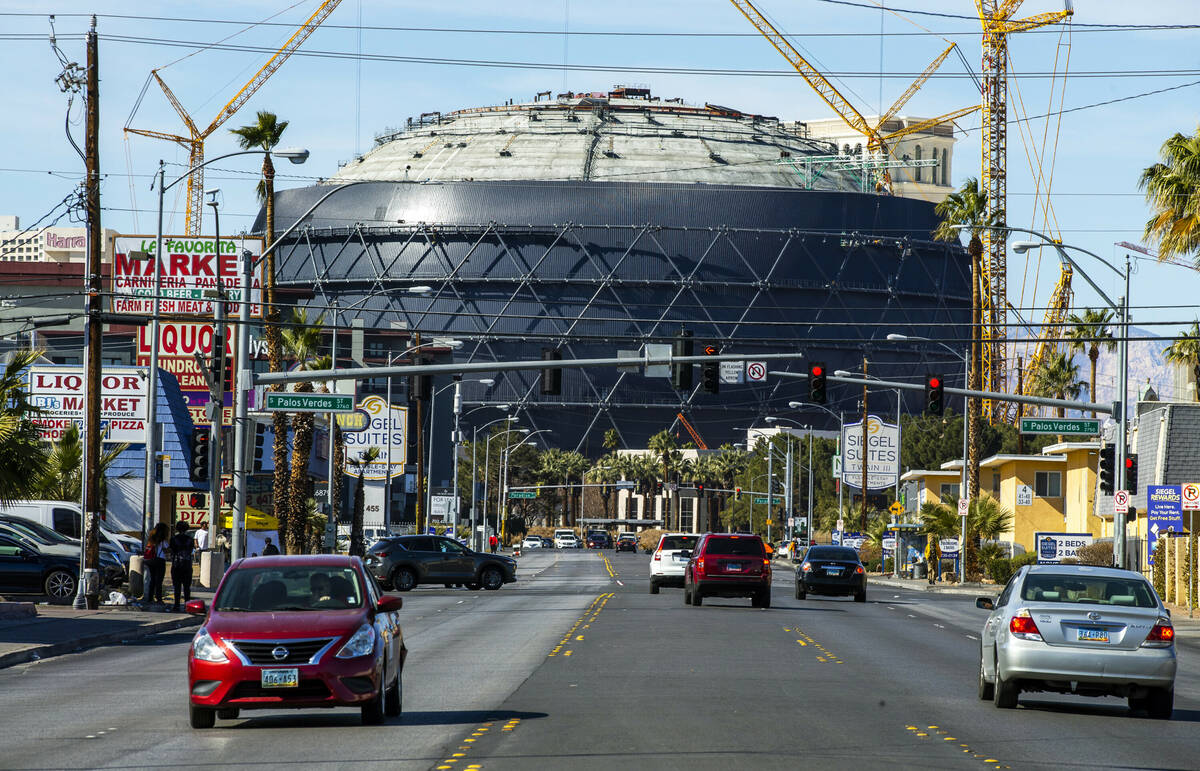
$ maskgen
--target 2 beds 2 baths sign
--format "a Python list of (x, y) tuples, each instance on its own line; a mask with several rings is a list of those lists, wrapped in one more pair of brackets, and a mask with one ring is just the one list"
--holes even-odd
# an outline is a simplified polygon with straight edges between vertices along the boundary
[[(50, 367), (31, 367), (28, 371), (28, 387), (30, 402), (41, 410), (33, 419), (44, 441), (57, 441), (73, 423), (82, 429), (85, 415), (85, 379), (82, 366), (54, 366)], [(146, 425), (148, 402), (148, 369), (139, 367), (107, 367), (102, 370), (100, 405), (102, 436), (103, 442), (140, 444), (146, 442)]]
[[(221, 239), (219, 249), (212, 239), (178, 236), (163, 236), (163, 257), (160, 261), (161, 314), (213, 316), (215, 303), (205, 292), (218, 289), (218, 277), (229, 298), (227, 314), (235, 319), (238, 314), (238, 304), (244, 297), (239, 259), (244, 250), (257, 258), (262, 252), (262, 239), (246, 237)], [(151, 315), (154, 310), (154, 259), (157, 243), (155, 236), (119, 236), (115, 239), (112, 272), (112, 308), (113, 312)], [(260, 262), (254, 269), (249, 295), (252, 316), (261, 317), (262, 266)], [(139, 254), (149, 256), (141, 260)]]
[(1035, 540), (1036, 555), (1039, 564), (1060, 564), (1063, 559), (1076, 558), (1078, 549), (1083, 546), (1091, 545), (1095, 539), (1091, 533), (1075, 533), (1035, 532)]

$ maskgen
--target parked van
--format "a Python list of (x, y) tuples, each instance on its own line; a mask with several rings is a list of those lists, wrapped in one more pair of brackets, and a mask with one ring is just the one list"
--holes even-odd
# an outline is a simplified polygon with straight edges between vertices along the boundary
[[(78, 503), (63, 501), (34, 500), (9, 503), (0, 507), (0, 512), (6, 515), (24, 518), (38, 523), (70, 538), (80, 539), (82, 530), (82, 514)], [(129, 556), (140, 552), (140, 540), (111, 531), (102, 520), (99, 530), (101, 541), (115, 547), (120, 554), (123, 562), (128, 563)]]

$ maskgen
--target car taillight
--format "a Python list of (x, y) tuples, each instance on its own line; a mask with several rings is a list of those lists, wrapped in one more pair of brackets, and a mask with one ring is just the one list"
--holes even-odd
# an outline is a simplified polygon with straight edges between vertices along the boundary
[(1172, 624), (1169, 619), (1160, 618), (1142, 643), (1142, 647), (1156, 647), (1163, 648), (1168, 647), (1173, 644), (1175, 632)]
[(379, 551), (374, 553), (374, 555), (382, 559), (387, 558), (391, 553), (387, 551)]
[(804, 572), (810, 572), (812, 569), (811, 563), (806, 561), (801, 566), (801, 570)]
[(864, 570), (863, 566), (859, 565), (860, 566), (856, 566), (855, 571), (856, 574), (863, 574)]
[(657, 550), (654, 552), (653, 559), (655, 561), (660, 561), (661, 559), (661, 550)]
[(771, 563), (770, 564), (770, 559), (764, 557), (763, 561), (763, 565), (769, 567)]
[(695, 561), (698, 572), (703, 574), (705, 569), (705, 562), (703, 558), (700, 558)]
[(1044, 641), (1031, 615), (1027, 609), (1022, 608), (1011, 618), (1009, 628), (1013, 636), (1022, 639), (1036, 641)]

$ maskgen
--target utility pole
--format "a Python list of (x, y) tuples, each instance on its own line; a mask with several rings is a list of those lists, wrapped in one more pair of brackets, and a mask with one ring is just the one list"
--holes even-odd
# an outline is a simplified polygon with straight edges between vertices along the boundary
[(868, 387), (865, 381), (868, 373), (868, 362), (864, 352), (863, 359), (863, 371), (864, 383), (862, 389), (862, 433), (860, 454), (862, 466), (862, 486), (861, 531), (865, 534), (867, 527), (867, 517), (868, 505), (867, 501), (868, 487), (868, 467), (869, 455), (867, 443), (868, 439)]
[[(1018, 354), (1017, 361), (1017, 387), (1016, 394), (1024, 393), (1023, 382), (1023, 357)], [(1018, 429), (1017, 436), (1017, 455), (1024, 455), (1024, 436)], [(1016, 425), (1019, 429), (1023, 412), (1023, 403), (1017, 403), (1016, 410)], [(1094, 400), (1094, 394), (1088, 395)]]
[[(417, 386), (417, 381), (421, 376), (410, 377), (410, 396), (417, 393), (416, 404), (417, 462), (416, 506), (415, 513), (415, 529), (418, 534), (423, 533), (423, 505), (425, 485), (424, 440), (423, 406), (424, 395)], [(420, 353), (421, 341), (420, 332), (415, 332), (413, 340), (415, 346), (414, 355), (411, 359), (412, 364), (420, 364), (424, 361)]]
[(85, 374), (86, 401), (85, 406), (85, 428), (82, 541), (82, 561), (75, 607), (97, 608), (99, 604), (98, 560), (99, 556), (98, 524), (99, 514), (99, 461), (101, 453), (100, 409), (101, 401), (102, 323), (100, 316), (102, 309), (101, 263), (103, 246), (99, 183), (99, 108), (98, 43), (95, 15), (93, 16), (86, 40), (87, 71), (86, 76), (86, 128), (85, 151), (87, 240), (88, 256), (86, 313), (87, 339)]
[[(210, 426), (209, 495), (209, 543), (215, 545), (221, 510), (221, 473), (224, 388), (224, 365), (226, 342), (226, 294), (219, 270), (217, 272), (217, 284), (215, 304), (215, 330), (210, 358), (210, 377), (208, 383), (210, 390), (209, 415)], [(213, 210), (215, 223), (214, 260), (219, 263), (220, 255), (219, 206), (215, 196), (208, 204)], [(231, 553), (241, 554), (240, 546), (242, 534), (235, 519), (231, 540), (239, 546), (231, 546)]]

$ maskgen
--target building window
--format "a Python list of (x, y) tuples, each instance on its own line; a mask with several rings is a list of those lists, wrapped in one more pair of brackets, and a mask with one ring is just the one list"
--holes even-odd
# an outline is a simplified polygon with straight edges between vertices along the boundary
[(949, 186), (949, 164), (948, 149), (941, 149), (941, 162), (940, 166), (941, 180), (941, 186)]
[(1061, 472), (1035, 472), (1035, 495), (1039, 497), (1048, 498), (1056, 498), (1062, 496), (1061, 487)]
[(693, 532), (693, 524), (695, 503), (696, 499), (692, 498), (680, 498), (680, 528), (681, 532)]
[(940, 486), (940, 497), (943, 502), (949, 502), (953, 500), (959, 495), (960, 487), (959, 483), (942, 483)]
[[(914, 170), (914, 180), (919, 183), (922, 182), (922, 168), (918, 165)], [(916, 145), (915, 152), (915, 160), (919, 163), (922, 159), (922, 148), (920, 145)]]
[(992, 478), (992, 491), (994, 495), (998, 496), (1000, 492), (1001, 488), (1001, 475), (997, 473), (993, 473)]

